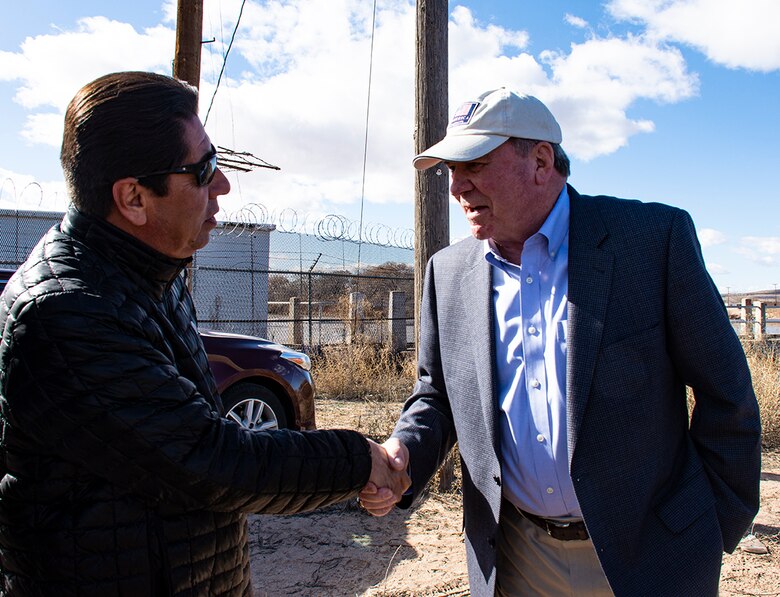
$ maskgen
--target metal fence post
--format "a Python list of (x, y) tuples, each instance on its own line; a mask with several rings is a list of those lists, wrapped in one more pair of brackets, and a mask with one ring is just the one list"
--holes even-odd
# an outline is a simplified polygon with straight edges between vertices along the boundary
[(309, 268), (308, 273), (308, 299), (307, 303), (308, 333), (308, 346), (310, 350), (313, 344), (312, 333), (312, 302), (313, 298), (312, 291), (312, 272), (323, 253), (319, 253), (315, 260)]
[(297, 297), (290, 297), (290, 309), (289, 316), (290, 320), (292, 345), (296, 346), (301, 346), (303, 343), (303, 323), (301, 318), (300, 299)]
[(766, 304), (761, 301), (757, 301), (753, 303), (754, 314), (753, 331), (753, 337), (758, 340), (764, 340), (766, 335)]
[(752, 339), (754, 330), (753, 325), (753, 319), (754, 321), (753, 312), (752, 299), (746, 297), (741, 300), (741, 305), (740, 312), (741, 318), (744, 322), (744, 328), (745, 336)]
[(313, 345), (312, 334), (312, 272), (310, 267), (308, 274), (308, 285), (307, 310), (308, 332), (308, 340), (307, 344), (310, 351)]
[(351, 292), (349, 295), (349, 321), (347, 327), (347, 344), (353, 344), (363, 331), (363, 303), (365, 299), (365, 295), (360, 292)]
[(406, 327), (405, 310), (406, 294), (402, 291), (390, 291), (389, 295), (388, 316), (388, 341), (390, 350), (394, 353), (400, 352), (406, 348)]

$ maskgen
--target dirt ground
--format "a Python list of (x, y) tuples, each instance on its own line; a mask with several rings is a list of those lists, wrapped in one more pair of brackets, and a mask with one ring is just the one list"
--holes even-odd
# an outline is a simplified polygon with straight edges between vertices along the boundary
[[(395, 511), (383, 518), (374, 518), (362, 511), (353, 503), (340, 504), (318, 512), (292, 516), (253, 516), (250, 520), (252, 578), (256, 596), (282, 595), (351, 597), (428, 596), (457, 597), (469, 595), (463, 541), (461, 530), (462, 514), (460, 496), (431, 493), (424, 502), (410, 512)], [(746, 538), (734, 554), (725, 554), (721, 577), (721, 597), (780, 595), (780, 451), (764, 454), (761, 487), (761, 508), (752, 529), (754, 539)], [(344, 407), (347, 417), (318, 412), (318, 427), (352, 427), (368, 433), (384, 423), (370, 417), (386, 418), (385, 414), (358, 412), (354, 408)], [(749, 552), (755, 551), (768, 550), (763, 554)]]

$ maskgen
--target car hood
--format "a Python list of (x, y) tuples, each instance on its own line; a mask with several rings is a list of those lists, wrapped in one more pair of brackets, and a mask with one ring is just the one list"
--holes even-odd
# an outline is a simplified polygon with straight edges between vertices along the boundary
[(261, 345), (266, 348), (281, 351), (279, 352), (293, 350), (288, 347), (260, 337), (212, 330), (205, 329), (200, 329), (199, 332), (202, 337), (218, 339), (227, 339), (253, 346)]

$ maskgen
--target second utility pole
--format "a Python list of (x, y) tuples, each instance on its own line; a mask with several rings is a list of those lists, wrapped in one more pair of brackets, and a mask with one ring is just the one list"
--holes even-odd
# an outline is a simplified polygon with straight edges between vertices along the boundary
[[(199, 90), (202, 37), (203, 0), (178, 0), (175, 55), (173, 65), (173, 77), (185, 81)], [(188, 267), (187, 286), (191, 293), (193, 289), (193, 269), (195, 261)]]
[[(448, 115), (448, 0), (417, 0), (415, 117), (414, 150), (417, 155), (442, 139), (445, 135)], [(415, 332), (415, 348), (419, 341), (419, 308), (422, 292), (425, 267), (430, 257), (436, 252), (449, 244), (449, 215), (448, 172), (442, 165), (423, 171), (417, 171), (415, 182), (415, 242), (414, 246)]]
[(178, 79), (183, 80), (199, 89), (202, 38), (203, 0), (179, 0), (177, 11), (176, 44), (173, 71), (173, 76)]

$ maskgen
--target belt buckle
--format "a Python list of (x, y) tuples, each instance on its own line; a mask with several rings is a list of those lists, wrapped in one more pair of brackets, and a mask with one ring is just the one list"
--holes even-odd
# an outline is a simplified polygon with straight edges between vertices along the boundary
[(553, 521), (549, 519), (543, 519), (545, 523), (546, 527), (547, 534), (551, 537), (553, 537), (552, 529), (555, 528), (560, 529), (564, 529), (570, 526), (571, 522), (559, 522)]

